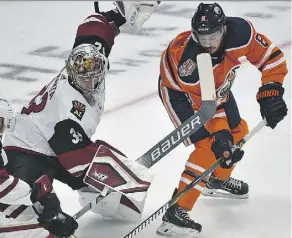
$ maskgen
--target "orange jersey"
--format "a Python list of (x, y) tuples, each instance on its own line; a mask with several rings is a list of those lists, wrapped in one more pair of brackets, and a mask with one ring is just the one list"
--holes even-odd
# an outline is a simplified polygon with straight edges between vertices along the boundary
[[(286, 63), (282, 51), (271, 42), (267, 37), (260, 33), (258, 33), (250, 22), (238, 17), (227, 17), (226, 26), (227, 24), (227, 31), (224, 37), (223, 46), (224, 52), (223, 57), (212, 57), (212, 60), (217, 98), (217, 104), (218, 106), (227, 101), (229, 97), (229, 92), (236, 75), (236, 70), (240, 67), (243, 57), (246, 57), (248, 61), (257, 67), (262, 73), (262, 83), (273, 82), (283, 83), (287, 70)], [(180, 34), (171, 42), (166, 50), (162, 53), (160, 67), (161, 85), (176, 91), (180, 91), (188, 94), (189, 99), (191, 100), (193, 109), (197, 111), (200, 106), (201, 102), (200, 81), (196, 61), (196, 56), (205, 50), (195, 42), (191, 36), (191, 30)]]

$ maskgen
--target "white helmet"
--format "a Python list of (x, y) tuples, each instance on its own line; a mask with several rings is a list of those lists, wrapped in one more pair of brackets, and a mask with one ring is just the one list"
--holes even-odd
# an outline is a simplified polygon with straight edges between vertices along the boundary
[(72, 50), (68, 58), (65, 62), (66, 62), (66, 67), (68, 74), (75, 86), (83, 92), (87, 94), (93, 94), (97, 91), (98, 87), (102, 82), (105, 78), (106, 73), (108, 68), (108, 59), (100, 52), (96, 46), (89, 44), (81, 44)]

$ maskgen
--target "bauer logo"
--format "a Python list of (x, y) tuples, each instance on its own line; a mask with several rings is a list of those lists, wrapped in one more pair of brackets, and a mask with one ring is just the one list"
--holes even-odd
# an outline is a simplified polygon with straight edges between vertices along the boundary
[(190, 136), (191, 132), (195, 129), (196, 125), (201, 125), (201, 120), (199, 116), (197, 116), (192, 120), (174, 133), (173, 133), (160, 143), (159, 143), (158, 147), (153, 150), (151, 154), (151, 158), (153, 162), (154, 161), (168, 153), (171, 150), (183, 140), (184, 140)]

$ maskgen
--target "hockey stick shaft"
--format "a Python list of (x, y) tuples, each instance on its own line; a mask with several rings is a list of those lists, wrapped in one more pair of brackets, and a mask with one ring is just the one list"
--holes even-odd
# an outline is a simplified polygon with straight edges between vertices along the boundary
[(195, 113), (188, 119), (155, 145), (143, 155), (135, 161), (146, 167), (149, 168), (155, 164), (170, 152), (202, 127), (203, 127), (205, 123), (215, 115), (217, 107), (216, 103), (215, 84), (213, 70), (210, 54), (204, 53), (197, 55), (197, 60), (198, 70), (200, 81), (201, 94), (202, 102), (199, 111)]
[(152, 167), (155, 164), (164, 157), (185, 140), (198, 130), (215, 114), (216, 110), (216, 102), (212, 100), (207, 100), (202, 102), (200, 110), (183, 123), (155, 145), (144, 154), (135, 161), (148, 168)]
[[(196, 185), (200, 182), (206, 177), (214, 171), (220, 164), (224, 158), (221, 158), (211, 165), (209, 169), (208, 169), (204, 172), (195, 180), (185, 187), (185, 189), (183, 190), (175, 196), (174, 196), (172, 200), (169, 201), (169, 207), (170, 207), (175, 204), (178, 200), (188, 192)], [(266, 125), (266, 120), (263, 120), (254, 128), (235, 145), (234, 144), (233, 149), (239, 148), (241, 149), (246, 143), (249, 140), (257, 133)]]
[[(204, 125), (207, 120), (211, 118), (215, 114), (216, 110), (215, 91), (214, 78), (212, 66), (211, 59), (209, 54), (200, 54), (197, 58), (200, 77), (201, 79), (205, 79), (200, 83), (202, 94), (202, 101), (201, 110), (195, 114), (179, 127), (172, 132), (148, 151), (136, 161), (149, 168), (167, 154), (192, 134)], [(93, 206), (99, 202), (102, 195), (98, 195), (97, 197), (76, 213), (73, 217), (76, 221), (78, 219), (90, 210)], [(99, 2), (94, 3), (96, 13), (99, 12), (98, 3)], [(153, 154), (155, 159), (153, 160)]]
[[(186, 186), (184, 190), (183, 190), (177, 194), (170, 200), (151, 215), (145, 220), (137, 226), (125, 236), (122, 238), (131, 238), (135, 236), (159, 216), (164, 213), (167, 209), (173, 205), (183, 196), (206, 177), (214, 171), (220, 164), (223, 158), (220, 158), (205, 171), (195, 180)], [(254, 128), (241, 140), (232, 148), (242, 148), (244, 144), (248, 141), (266, 125), (266, 120), (263, 120)]]
[(98, 1), (94, 1), (94, 5), (95, 13), (100, 13), (99, 6), (99, 5)]

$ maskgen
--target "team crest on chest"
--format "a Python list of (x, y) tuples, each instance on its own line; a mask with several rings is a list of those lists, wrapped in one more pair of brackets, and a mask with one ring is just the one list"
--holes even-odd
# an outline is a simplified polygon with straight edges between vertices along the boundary
[(236, 76), (236, 70), (240, 68), (240, 66), (238, 65), (230, 69), (229, 71), (226, 75), (224, 82), (216, 91), (217, 95), (217, 99), (218, 99), (217, 103), (220, 103), (218, 104), (225, 102), (227, 99), (231, 88), (233, 84), (234, 80)]
[(197, 67), (195, 62), (190, 59), (188, 59), (188, 60), (181, 64), (181, 66), (179, 68), (179, 74), (181, 77), (186, 76), (188, 76), (192, 74), (192, 73), (196, 68)]
[(80, 102), (76, 100), (72, 101), (73, 106), (71, 110), (69, 111), (80, 120), (81, 120), (85, 112), (86, 106), (87, 105), (85, 105)]

